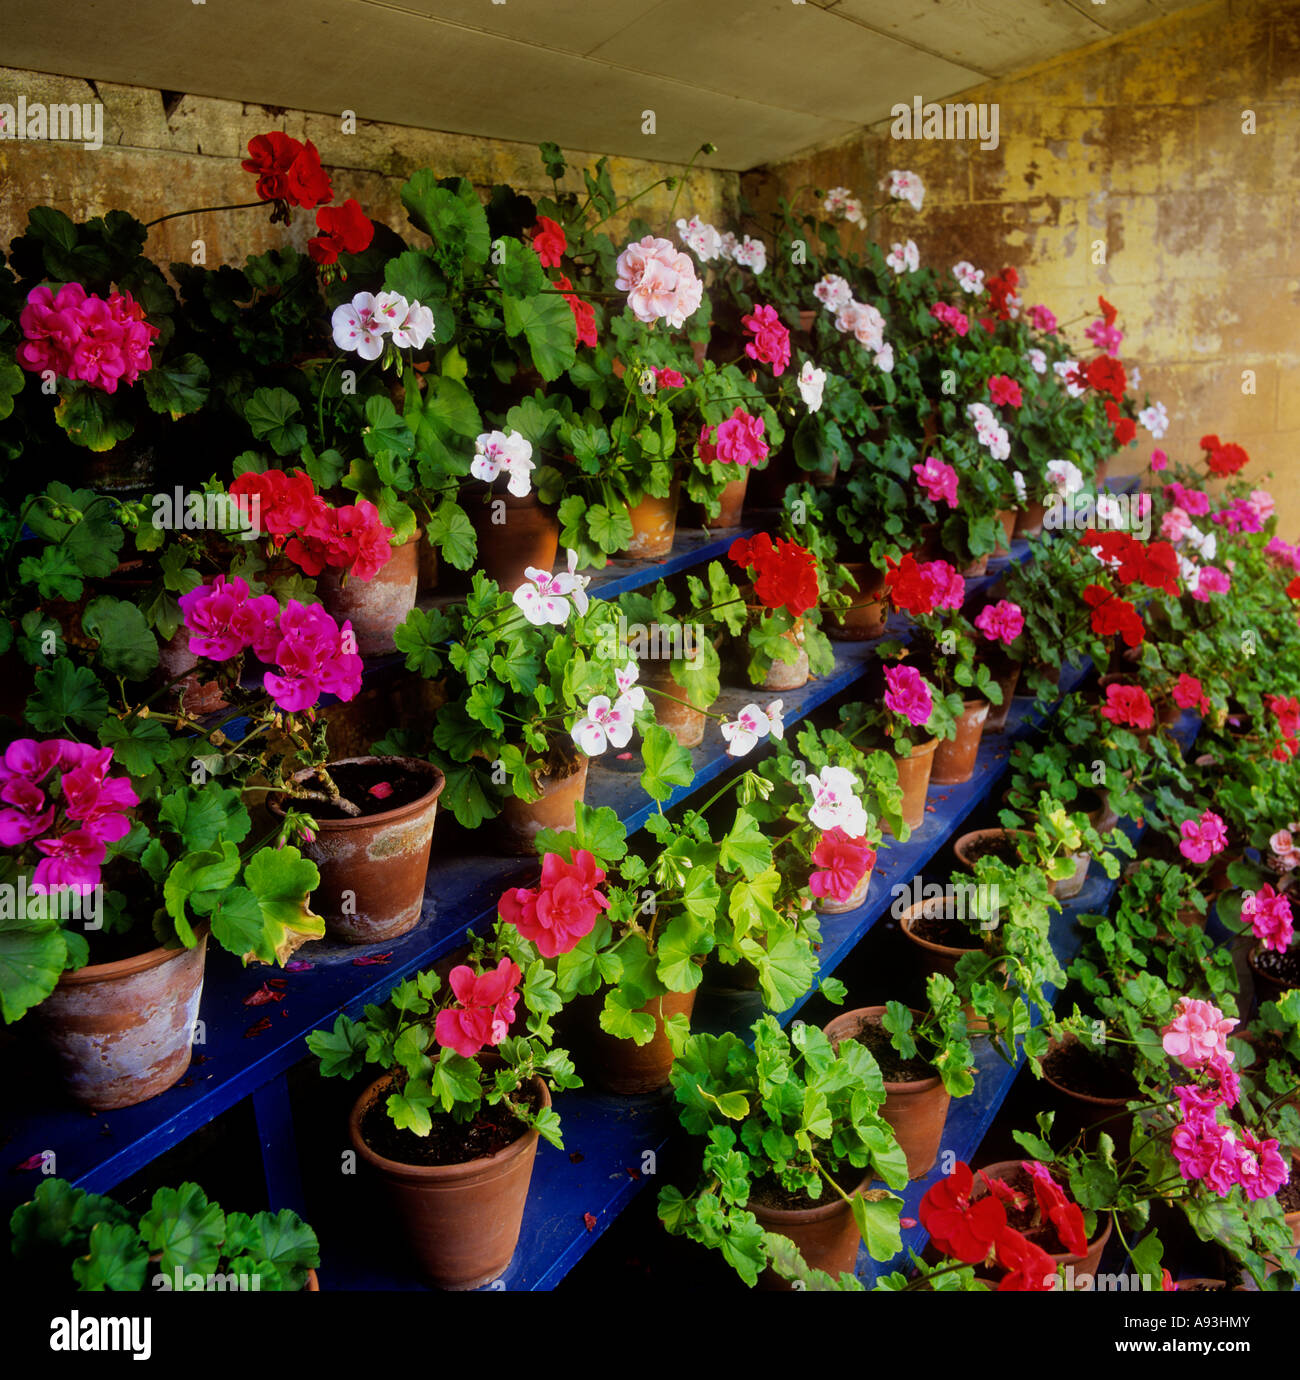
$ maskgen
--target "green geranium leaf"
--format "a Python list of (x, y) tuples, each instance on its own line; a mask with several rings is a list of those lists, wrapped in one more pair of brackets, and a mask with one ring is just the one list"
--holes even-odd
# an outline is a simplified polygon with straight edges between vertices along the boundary
[(158, 664), (159, 656), (157, 640), (139, 608), (132, 604), (107, 596), (101, 596), (88, 603), (82, 618), (82, 625), (87, 634), (98, 642), (98, 659), (110, 673), (131, 680), (144, 680)]

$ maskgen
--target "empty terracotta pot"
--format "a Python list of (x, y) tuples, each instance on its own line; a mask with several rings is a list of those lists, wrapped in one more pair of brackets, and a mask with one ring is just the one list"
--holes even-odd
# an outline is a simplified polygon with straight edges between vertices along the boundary
[[(855, 1269), (861, 1243), (861, 1237), (849, 1205), (828, 1187), (822, 1202), (812, 1207), (797, 1209), (769, 1207), (751, 1197), (747, 1206), (764, 1229), (784, 1236), (798, 1248), (806, 1263), (835, 1277)], [(768, 1269), (759, 1278), (759, 1288), (769, 1291), (792, 1291), (793, 1285)], [(867, 1185), (865, 1179), (854, 1194), (862, 1192)]]
[[(909, 1178), (918, 1178), (929, 1172), (937, 1160), (951, 1096), (936, 1073), (933, 1077), (903, 1082), (885, 1082), (886, 1099), (879, 1112), (894, 1130), (896, 1138), (906, 1157)], [(882, 1005), (856, 1009), (837, 1016), (822, 1029), (833, 1046), (837, 1047), (840, 1040), (855, 1038), (865, 1025), (879, 1025), (887, 1007)]]
[(573, 830), (576, 824), (575, 803), (584, 799), (589, 758), (582, 756), (574, 771), (565, 777), (547, 776), (543, 778), (541, 798), (534, 802), (526, 802), (510, 795), (504, 802), (495, 829), (498, 842), (508, 854), (531, 855), (535, 852), (535, 838), (542, 829)]
[(852, 595), (853, 602), (842, 618), (836, 617), (827, 620), (825, 630), (834, 641), (860, 641), (869, 640), (882, 635), (886, 625), (882, 596), (884, 585), (884, 576), (878, 569), (866, 563), (846, 563), (845, 568), (853, 577), (858, 586), (858, 591)]
[(664, 1021), (682, 1013), (689, 1020), (695, 1004), (696, 990), (686, 993), (668, 992), (639, 1009), (655, 1019), (655, 1031), (647, 1045), (609, 1035), (599, 1025), (599, 1014), (604, 1002), (603, 992), (585, 1001), (585, 1015), (589, 1018), (579, 1069), (584, 1078), (589, 1068), (595, 1082), (609, 1092), (624, 1095), (639, 1095), (657, 1091), (669, 1084), (674, 1056), (664, 1029)]
[(356, 651), (363, 656), (392, 652), (395, 648), (394, 631), (415, 606), (419, 579), (418, 542), (411, 540), (393, 549), (389, 561), (367, 582), (349, 574), (345, 580), (339, 568), (326, 567), (317, 579), (317, 590), (326, 609), (340, 623), (349, 619), (356, 639)]
[[(319, 814), (315, 841), (300, 845), (305, 856), (317, 864), (322, 881), (312, 895), (312, 908), (326, 920), (327, 933), (350, 944), (376, 944), (390, 941), (411, 931), (422, 916), (424, 892), (438, 797), (446, 783), (443, 773), (429, 761), (404, 757), (358, 757), (329, 764), (330, 773), (347, 766), (380, 766), (400, 777), (421, 782), (425, 787), (418, 798), (393, 809), (358, 817), (322, 818)], [(283, 818), (285, 797), (268, 799), (268, 809)], [(309, 771), (298, 773), (294, 781), (305, 782), (313, 774)]]
[[(453, 1165), (409, 1165), (382, 1157), (363, 1140), (360, 1127), (368, 1108), (388, 1094), (391, 1074), (373, 1082), (354, 1104), (348, 1124), (354, 1150), (380, 1175), (388, 1198), (426, 1278), (439, 1289), (459, 1291), (477, 1288), (497, 1278), (508, 1266), (517, 1245), (537, 1147), (538, 1133), (522, 1126), (520, 1138), (491, 1156)], [(550, 1093), (541, 1079), (534, 1079), (545, 1108), (551, 1105)]]
[(525, 582), (528, 567), (551, 571), (557, 558), (560, 525), (555, 512), (541, 505), (533, 492), (521, 497), (494, 488), (486, 502), (471, 499), (465, 506), (478, 538), (476, 565), (504, 591), (513, 592)]
[(208, 931), (204, 926), (193, 949), (158, 947), (126, 960), (90, 965), (61, 976), (53, 992), (35, 1008), (35, 1018), (58, 1060), (67, 1092), (79, 1103), (99, 1111), (137, 1105), (171, 1088), (190, 1066), (192, 1041), (201, 996)]
[(963, 712), (957, 721), (956, 738), (948, 740), (939, 740), (935, 749), (931, 780), (937, 784), (957, 784), (967, 782), (973, 775), (986, 720), (990, 707), (987, 700), (979, 698), (964, 701)]
[(662, 558), (670, 553), (673, 545), (680, 492), (680, 478), (675, 476), (668, 496), (661, 498), (646, 495), (639, 504), (629, 507), (627, 511), (633, 527), (633, 535), (622, 555), (634, 559)]
[[(924, 823), (926, 799), (934, 755), (939, 740), (932, 738), (926, 742), (916, 745), (908, 756), (893, 755), (903, 795), (902, 816), (909, 829), (915, 830)], [(891, 832), (887, 821), (881, 819), (882, 828), (887, 832)]]

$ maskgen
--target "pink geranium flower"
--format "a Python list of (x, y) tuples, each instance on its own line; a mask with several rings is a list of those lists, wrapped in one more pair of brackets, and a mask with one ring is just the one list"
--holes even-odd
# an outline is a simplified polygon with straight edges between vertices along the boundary
[(1024, 617), (1020, 606), (1012, 601), (1004, 599), (994, 604), (987, 605), (974, 620), (974, 625), (989, 641), (999, 641), (1008, 646), (1020, 636), (1024, 626)]
[(994, 375), (988, 380), (989, 392), (995, 405), (1019, 408), (1023, 403), (1022, 391), (1019, 383), (1005, 375)]
[(1198, 820), (1184, 821), (1180, 826), (1181, 841), (1179, 847), (1183, 856), (1194, 863), (1203, 864), (1211, 857), (1223, 851), (1227, 845), (1227, 832), (1222, 817), (1207, 809)]
[(932, 713), (933, 699), (929, 685), (915, 668), (908, 666), (892, 666), (885, 669), (886, 689), (883, 702), (888, 710), (905, 718), (914, 726), (921, 727), (927, 723)]
[(1149, 730), (1154, 724), (1154, 709), (1148, 696), (1141, 687), (1119, 684), (1111, 684), (1106, 687), (1106, 703), (1101, 709), (1102, 716), (1118, 726), (1129, 727), (1139, 731)]
[(700, 455), (704, 459), (712, 459), (744, 466), (759, 465), (768, 455), (769, 447), (764, 438), (765, 426), (764, 418), (747, 414), (742, 406), (737, 406), (732, 415), (716, 426), (716, 440), (711, 446), (706, 438), (710, 429), (705, 427), (701, 435)]
[(1178, 1016), (1162, 1030), (1162, 1042), (1165, 1052), (1189, 1068), (1202, 1068), (1216, 1058), (1230, 1064), (1235, 1056), (1227, 1048), (1226, 1037), (1239, 1023), (1227, 1017), (1212, 1003), (1183, 997), (1179, 1001)]
[(842, 902), (849, 898), (866, 873), (873, 867), (876, 859), (876, 851), (860, 839), (851, 838), (837, 825), (824, 833), (812, 853), (812, 860), (820, 870), (812, 871), (809, 880), (809, 888), (815, 896)]
[(951, 508), (957, 507), (958, 478), (955, 467), (933, 456), (927, 456), (923, 463), (913, 465), (912, 469), (928, 499), (933, 502), (944, 502)]
[(1286, 894), (1277, 892), (1271, 884), (1263, 884), (1255, 894), (1245, 893), (1242, 904), (1242, 918), (1250, 923), (1254, 934), (1263, 942), (1264, 947), (1281, 953), (1287, 951), (1293, 939), (1293, 917), (1290, 901)]
[(435, 1025), (435, 1036), (440, 1047), (450, 1048), (463, 1057), (472, 1058), (487, 1046), (496, 1046), (505, 1038), (512, 1023), (519, 995), (517, 987), (522, 977), (520, 967), (508, 958), (502, 958), (494, 971), (479, 976), (465, 964), (453, 968), (449, 976), (449, 983), (460, 1006), (446, 1008), (438, 1013)]
[(1202, 684), (1198, 678), (1181, 672), (1171, 693), (1175, 704), (1182, 709), (1196, 709), (1203, 714), (1209, 709), (1209, 703), (1203, 692)]
[(543, 956), (550, 958), (569, 951), (592, 930), (600, 913), (609, 907), (609, 899), (597, 889), (605, 880), (605, 873), (588, 850), (574, 850), (573, 863), (566, 862), (559, 854), (549, 853), (544, 856), (540, 887), (535, 890), (517, 888), (506, 891), (499, 903), (499, 917), (515, 926), (523, 937), (535, 943)]
[(760, 305), (755, 307), (752, 313), (742, 317), (742, 326), (755, 337), (745, 345), (745, 353), (749, 358), (771, 365), (774, 376), (779, 377), (790, 363), (790, 342), (789, 331), (781, 321), (775, 308), (769, 305)]

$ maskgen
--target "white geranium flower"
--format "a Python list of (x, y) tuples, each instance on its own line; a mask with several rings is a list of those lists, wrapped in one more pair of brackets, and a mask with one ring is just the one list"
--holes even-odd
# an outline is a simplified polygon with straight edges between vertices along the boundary
[(1060, 459), (1049, 461), (1046, 467), (1046, 477), (1049, 484), (1062, 496), (1067, 496), (1080, 491), (1084, 483), (1084, 477), (1080, 468), (1071, 462)]
[(811, 360), (806, 360), (801, 369), (797, 382), (802, 399), (810, 412), (817, 412), (822, 404), (824, 387), (826, 379), (826, 371), (815, 367)]
[(392, 330), (393, 341), (399, 348), (422, 349), (435, 334), (435, 324), (431, 309), (414, 300), (410, 304), (406, 315), (399, 325)]
[(1027, 501), (1027, 487), (1022, 471), (1016, 470), (1012, 474), (1013, 485), (1018, 501), (1023, 504)]
[(963, 291), (969, 294), (980, 294), (984, 289), (984, 271), (976, 269), (969, 261), (961, 261), (953, 266), (952, 271)]
[(1157, 402), (1138, 413), (1137, 420), (1156, 439), (1163, 438), (1168, 428), (1169, 420), (1166, 407), (1162, 402)]
[(555, 574), (533, 567), (525, 568), (526, 582), (513, 592), (513, 601), (533, 626), (550, 624), (562, 627), (568, 620), (571, 600), (580, 615), (586, 613), (589, 603), (585, 590), (589, 578), (575, 574), (577, 554), (571, 549), (567, 551), (568, 569)]
[(813, 291), (814, 295), (822, 304), (825, 310), (836, 313), (853, 301), (851, 285), (842, 277), (834, 274), (827, 274), (815, 285)]
[(626, 704), (632, 711), (638, 711), (646, 706), (646, 691), (636, 683), (639, 677), (639, 669), (635, 660), (629, 660), (625, 666), (615, 672), (616, 683), (620, 692), (619, 704)]
[(891, 373), (895, 362), (893, 348), (891, 343), (887, 342), (876, 352), (873, 363), (885, 373)]
[(608, 696), (595, 696), (589, 703), (586, 716), (576, 722), (572, 732), (573, 741), (589, 756), (599, 755), (610, 745), (619, 748), (625, 747), (630, 740), (633, 729), (633, 711), (621, 700), (616, 704), (611, 702)]
[(784, 738), (783, 701), (778, 699), (769, 703), (765, 711), (768, 721), (770, 733), (779, 738)]
[(745, 755), (755, 747), (761, 738), (770, 733), (770, 722), (767, 715), (754, 703), (742, 707), (734, 721), (723, 721), (720, 730), (724, 739), (728, 743), (727, 754), (738, 757)]
[(1047, 372), (1047, 357), (1043, 350), (1036, 348), (1032, 348), (1026, 353), (1026, 358), (1033, 371), (1041, 375)]
[(383, 352), (385, 327), (376, 314), (376, 299), (372, 294), (364, 292), (355, 295), (350, 304), (342, 304), (334, 310), (331, 320), (333, 339), (339, 348), (357, 353), (361, 359), (376, 360)]
[(809, 821), (824, 832), (838, 826), (850, 837), (862, 837), (866, 832), (868, 821), (865, 809), (855, 793), (856, 777), (846, 768), (827, 766), (819, 773), (809, 775), (806, 779), (813, 801), (808, 812)]
[(767, 263), (767, 250), (763, 242), (753, 239), (749, 235), (745, 235), (743, 240), (736, 245), (731, 256), (733, 261), (748, 268), (757, 275), (761, 274), (765, 271)]
[(924, 187), (920, 177), (910, 171), (890, 170), (887, 176), (886, 188), (891, 198), (908, 201), (916, 212), (921, 212), (924, 196)]
[(531, 490), (531, 472), (534, 467), (531, 444), (526, 437), (512, 431), (495, 431), (478, 435), (475, 444), (476, 454), (469, 470), (473, 476), (490, 483), (502, 472), (509, 474), (508, 491), (516, 497), (526, 496)]
[(903, 243), (893, 242), (890, 254), (886, 256), (886, 263), (895, 273), (900, 275), (906, 272), (916, 272), (919, 268), (919, 250), (915, 242), (910, 239)]
[(688, 220), (678, 219), (676, 225), (680, 240), (697, 255), (700, 261), (706, 263), (722, 256), (722, 237), (714, 226), (702, 221), (697, 215)]

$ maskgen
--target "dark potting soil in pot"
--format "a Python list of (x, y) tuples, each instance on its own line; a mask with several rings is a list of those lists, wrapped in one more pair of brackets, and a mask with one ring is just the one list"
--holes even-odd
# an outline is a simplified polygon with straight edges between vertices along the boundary
[(1132, 1100), (1141, 1095), (1131, 1072), (1111, 1060), (1096, 1054), (1077, 1042), (1069, 1042), (1049, 1052), (1043, 1061), (1044, 1069), (1057, 1084), (1073, 1092), (1096, 1098)]
[[(344, 764), (328, 767), (329, 773), (343, 797), (359, 807), (362, 817), (385, 813), (413, 803), (427, 793), (432, 783), (429, 776), (412, 774), (390, 763)], [(308, 800), (298, 802), (298, 807), (318, 819), (337, 820), (356, 818), (329, 803)], [(385, 784), (391, 787), (391, 792), (380, 798), (371, 793), (371, 788)], [(318, 782), (306, 782), (309, 789), (319, 788)]]
[[(422, 1137), (394, 1125), (388, 1113), (386, 1096), (381, 1096), (363, 1113), (360, 1130), (365, 1143), (379, 1155), (398, 1163), (422, 1166), (439, 1166), (461, 1164), (496, 1154), (525, 1135), (528, 1129), (505, 1103), (483, 1108), (472, 1122), (460, 1124), (445, 1116), (434, 1116), (429, 1136)], [(527, 1099), (527, 1104), (534, 1112), (540, 1107), (540, 1096), (531, 1090), (523, 1090), (519, 1096)]]
[[(832, 1200), (841, 1201), (824, 1183), (822, 1198), (812, 1199), (801, 1189), (793, 1192), (785, 1188), (775, 1174), (766, 1174), (755, 1181), (751, 1188), (750, 1201), (767, 1208), (779, 1210), (803, 1210), (825, 1205)], [(844, 1192), (850, 1194), (863, 1180), (867, 1171), (845, 1163), (832, 1177)], [(824, 1161), (825, 1146), (817, 1145), (818, 1157)]]
[[(1033, 1188), (1033, 1178), (1025, 1168), (1019, 1167), (1002, 1181), (1025, 1198), (1024, 1205), (1017, 1207), (1008, 1202), (1004, 1202), (1008, 1226), (1024, 1235), (1050, 1253), (1059, 1252), (1064, 1249), (1052, 1224), (1039, 1221), (1037, 1226), (1033, 1225), (1040, 1214)], [(1073, 1201), (1067, 1178), (1049, 1166), (1049, 1173), (1068, 1198)], [(987, 1188), (980, 1175), (980, 1171), (975, 1170), (976, 1186)]]
[(1276, 1196), (1283, 1213), (1289, 1213), (1300, 1211), (1300, 1178), (1295, 1175), (1293, 1170), (1293, 1174), (1288, 1182), (1279, 1189)]
[(869, 1049), (880, 1068), (885, 1081), (889, 1083), (902, 1083), (935, 1078), (935, 1070), (928, 1062), (919, 1058), (905, 1060), (894, 1049), (887, 1031), (877, 1021), (863, 1020), (858, 1023), (857, 1028), (840, 1034), (838, 1038), (852, 1038)]
[(1293, 948), (1281, 953), (1268, 949), (1262, 950), (1253, 961), (1260, 972), (1280, 983), (1287, 989), (1300, 987), (1300, 949)]
[(910, 931), (913, 937), (935, 944), (960, 949), (977, 950), (980, 945), (967, 926), (956, 918), (927, 914), (913, 919), (910, 924)]
[(1000, 836), (978, 840), (967, 846), (967, 855), (972, 865), (983, 857), (992, 856), (1004, 862), (1009, 866), (1014, 868), (1024, 864), (1018, 845), (1018, 838)]

